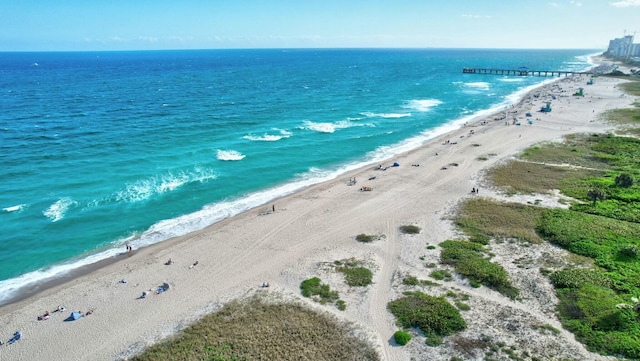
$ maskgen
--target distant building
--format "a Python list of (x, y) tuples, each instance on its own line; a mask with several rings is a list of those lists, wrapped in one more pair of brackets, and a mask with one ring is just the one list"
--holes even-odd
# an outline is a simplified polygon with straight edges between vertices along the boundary
[(603, 55), (613, 58), (625, 60), (629, 60), (634, 57), (640, 57), (640, 44), (633, 44), (634, 36), (632, 35), (628, 35), (621, 38), (610, 40), (608, 49)]

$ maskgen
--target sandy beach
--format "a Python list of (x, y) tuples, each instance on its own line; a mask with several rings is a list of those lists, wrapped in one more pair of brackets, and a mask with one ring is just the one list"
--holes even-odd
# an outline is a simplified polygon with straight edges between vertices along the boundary
[[(345, 320), (355, 322), (378, 348), (383, 360), (449, 360), (452, 356), (446, 352), (450, 339), (438, 348), (429, 348), (422, 342), (413, 342), (405, 347), (393, 346), (389, 341), (398, 326), (386, 307), (405, 290), (401, 284), (402, 275), (411, 274), (427, 280), (430, 270), (423, 265), (430, 262), (438, 263), (439, 252), (426, 250), (426, 246), (459, 237), (449, 219), (457, 204), (467, 197), (505, 197), (483, 181), (483, 171), (512, 157), (531, 145), (544, 141), (555, 141), (570, 133), (608, 131), (612, 126), (601, 121), (600, 114), (609, 109), (630, 107), (635, 98), (623, 94), (617, 86), (621, 80), (599, 77), (593, 85), (586, 85), (588, 76), (565, 77), (531, 92), (520, 102), (500, 113), (474, 121), (413, 151), (387, 160), (382, 165), (387, 170), (378, 170), (375, 164), (225, 220), (203, 230), (137, 251), (119, 261), (0, 309), (0, 340), (7, 341), (16, 330), (21, 330), (22, 339), (13, 344), (0, 346), (0, 360), (115, 360), (126, 359), (151, 344), (178, 331), (205, 314), (215, 310), (226, 302), (258, 292), (267, 292), (301, 299), (299, 288), (301, 281), (316, 275), (337, 290), (348, 306), (344, 312), (303, 299), (312, 307), (332, 313)], [(521, 249), (515, 244), (491, 244), (495, 260), (508, 270), (515, 286), (521, 289), (523, 300), (515, 302), (487, 288), (471, 288), (466, 280), (458, 277), (440, 287), (427, 290), (437, 295), (453, 289), (469, 294), (471, 311), (463, 314), (469, 326), (461, 335), (471, 336), (483, 333), (538, 352), (543, 357), (603, 360), (607, 358), (590, 353), (566, 331), (554, 336), (533, 332), (531, 325), (547, 324), (562, 329), (554, 314), (556, 298), (549, 281), (537, 271), (543, 257), (564, 257), (561, 251), (547, 244)], [(365, 260), (374, 268), (374, 284), (363, 289), (351, 289), (344, 285), (341, 275), (322, 267), (321, 263), (352, 257)], [(384, 239), (366, 244), (355, 241), (355, 236), (362, 233), (384, 235)], [(423, 230), (417, 235), (400, 234), (398, 227), (413, 223)], [(93, 313), (74, 322), (65, 322), (71, 311), (89, 312)], [(529, 258), (531, 268), (518, 268), (511, 261), (522, 256)], [(547, 100), (552, 101), (552, 113), (538, 112)], [(542, 206), (559, 206), (552, 197), (543, 198)], [(165, 281), (171, 285), (168, 292), (154, 293)], [(542, 198), (521, 196), (508, 199), (522, 202)], [(581, 87), (585, 89), (585, 97), (572, 96)], [(40, 322), (36, 317), (52, 311), (48, 319)], [(470, 194), (472, 187), (480, 188), (479, 194)], [(270, 288), (261, 289), (262, 282), (269, 282)], [(357, 183), (349, 186), (349, 179), (356, 177)], [(150, 295), (141, 300), (143, 291), (150, 291)], [(59, 306), (66, 308), (64, 312), (53, 312)], [(371, 191), (360, 191), (363, 186), (371, 187)], [(390, 167), (396, 161), (400, 166)]]

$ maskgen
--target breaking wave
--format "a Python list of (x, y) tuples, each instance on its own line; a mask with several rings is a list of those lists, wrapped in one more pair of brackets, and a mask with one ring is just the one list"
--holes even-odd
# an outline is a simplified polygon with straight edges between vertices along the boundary
[(242, 160), (246, 156), (241, 153), (237, 151), (233, 150), (217, 150), (217, 158), (218, 160), (227, 161), (235, 161)]

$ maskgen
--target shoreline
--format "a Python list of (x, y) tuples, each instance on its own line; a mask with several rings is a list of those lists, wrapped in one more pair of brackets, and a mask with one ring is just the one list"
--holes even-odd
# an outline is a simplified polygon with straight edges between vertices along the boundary
[[(395, 324), (386, 310), (386, 304), (396, 292), (389, 283), (399, 271), (421, 272), (414, 250), (425, 248), (415, 239), (406, 239), (395, 232), (398, 224), (419, 223), (425, 234), (419, 239), (434, 244), (456, 235), (445, 216), (474, 187), (483, 187), (482, 195), (491, 193), (482, 184), (481, 174), (483, 170), (542, 140), (554, 140), (563, 134), (611, 129), (595, 117), (601, 111), (631, 102), (631, 98), (609, 97), (587, 100), (591, 90), (613, 95), (620, 93), (614, 86), (619, 80), (597, 81), (585, 98), (572, 101), (571, 91), (554, 102), (554, 110), (548, 114), (535, 113), (533, 125), (503, 125), (504, 120), (493, 120), (503, 112), (480, 117), (471, 123), (435, 137), (420, 147), (395, 156), (382, 163), (390, 165), (397, 160), (402, 166), (379, 171), (370, 166), (347, 172), (333, 179), (307, 187), (263, 205), (222, 220), (201, 230), (140, 249), (125, 259), (118, 258), (61, 282), (27, 297), (1, 307), (2, 340), (16, 329), (22, 329), (26, 339), (0, 351), (10, 356), (30, 355), (32, 359), (105, 359), (124, 358), (151, 342), (173, 333), (229, 300), (254, 292), (263, 281), (270, 281), (272, 291), (294, 295), (301, 280), (320, 272), (317, 262), (354, 256), (369, 260), (380, 266), (375, 274), (376, 286), (368, 290), (368, 301), (357, 303), (359, 295), (346, 295), (353, 310), (338, 314), (341, 318), (356, 322), (374, 334), (385, 360), (401, 360), (407, 350), (390, 347), (385, 341), (392, 333)], [(94, 315), (72, 323), (62, 321), (62, 314), (45, 321), (37, 321), (35, 316), (62, 304), (69, 311), (95, 309)], [(539, 106), (542, 100), (531, 100), (532, 93), (551, 91), (557, 83), (570, 88), (578, 85), (569, 78), (562, 78), (531, 91), (509, 109), (523, 110), (530, 105)], [(172, 283), (170, 292), (143, 300), (135, 300), (143, 290), (150, 289), (165, 281)], [(388, 240), (372, 245), (354, 244), (353, 237), (359, 233), (385, 234)], [(374, 187), (372, 192), (359, 192), (358, 188), (365, 185)], [(359, 179), (356, 186), (345, 185), (352, 176)], [(593, 105), (593, 109), (577, 109), (576, 104)], [(88, 346), (78, 350), (68, 350), (79, 343)], [(163, 264), (170, 257), (175, 263), (169, 267)], [(488, 156), (484, 163), (474, 158)], [(514, 116), (526, 120), (523, 112)], [(128, 284), (119, 284), (121, 279), (128, 279)], [(272, 203), (276, 206), (275, 212), (270, 212)], [(373, 175), (377, 179), (363, 182)], [(188, 268), (198, 260), (197, 267)]]
[[(439, 138), (484, 119), (488, 119), (504, 112), (509, 108), (521, 104), (527, 95), (563, 78), (549, 78), (538, 84), (529, 86), (508, 96), (507, 99), (515, 99), (510, 104), (506, 101), (486, 110), (481, 110), (473, 114), (454, 119), (435, 128), (390, 146), (397, 154), (383, 159), (368, 159), (358, 162), (344, 165), (317, 180), (312, 180), (310, 184), (305, 184), (309, 180), (294, 180), (284, 184), (250, 193), (244, 198), (257, 196), (261, 199), (263, 194), (274, 192), (276, 197), (267, 202), (256, 206), (242, 207), (246, 209), (236, 213), (232, 212), (228, 215), (216, 215), (212, 217), (215, 221), (203, 228), (190, 231), (186, 234), (162, 240), (154, 243), (138, 245), (135, 239), (121, 244), (116, 247), (109, 247), (89, 254), (78, 261), (82, 264), (77, 267), (64, 271), (59, 271), (55, 274), (16, 288), (6, 285), (12, 294), (4, 299), (0, 299), (0, 309), (10, 305), (24, 300), (83, 276), (123, 260), (126, 256), (126, 252), (117, 252), (118, 247), (124, 247), (126, 243), (134, 244), (136, 252), (148, 248), (153, 247), (210, 227), (229, 218), (263, 207), (267, 207), (273, 202), (326, 182), (330, 182), (361, 171), (377, 163), (387, 161), (402, 154), (415, 151)], [(4, 281), (16, 280), (23, 276), (61, 267), (67, 263), (52, 264), (49, 268), (32, 271), (18, 277)], [(102, 254), (101, 253), (111, 254), (95, 262), (89, 263), (83, 263), (86, 258)], [(591, 59), (603, 59), (597, 56), (590, 56)], [(598, 65), (591, 60), (594, 68)], [(147, 228), (141, 235), (151, 230)], [(190, 214), (186, 214), (176, 218), (184, 217)], [(426, 138), (425, 134), (432, 134)], [(226, 208), (222, 213), (227, 213)]]

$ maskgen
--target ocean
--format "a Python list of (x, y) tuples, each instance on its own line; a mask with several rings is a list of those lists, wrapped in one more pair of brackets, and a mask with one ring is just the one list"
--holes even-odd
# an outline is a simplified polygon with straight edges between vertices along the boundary
[(127, 243), (140, 248), (194, 231), (282, 196), (417, 147), (447, 131), (513, 104), (527, 91), (553, 78), (462, 74), (463, 67), (580, 71), (591, 67), (588, 56), (599, 52), (593, 50), (383, 49), (268, 49), (260, 50), (195, 50), (183, 51), (0, 53), (0, 300), (0, 304), (12, 301), (26, 287), (59, 278), (77, 269), (124, 252)]

